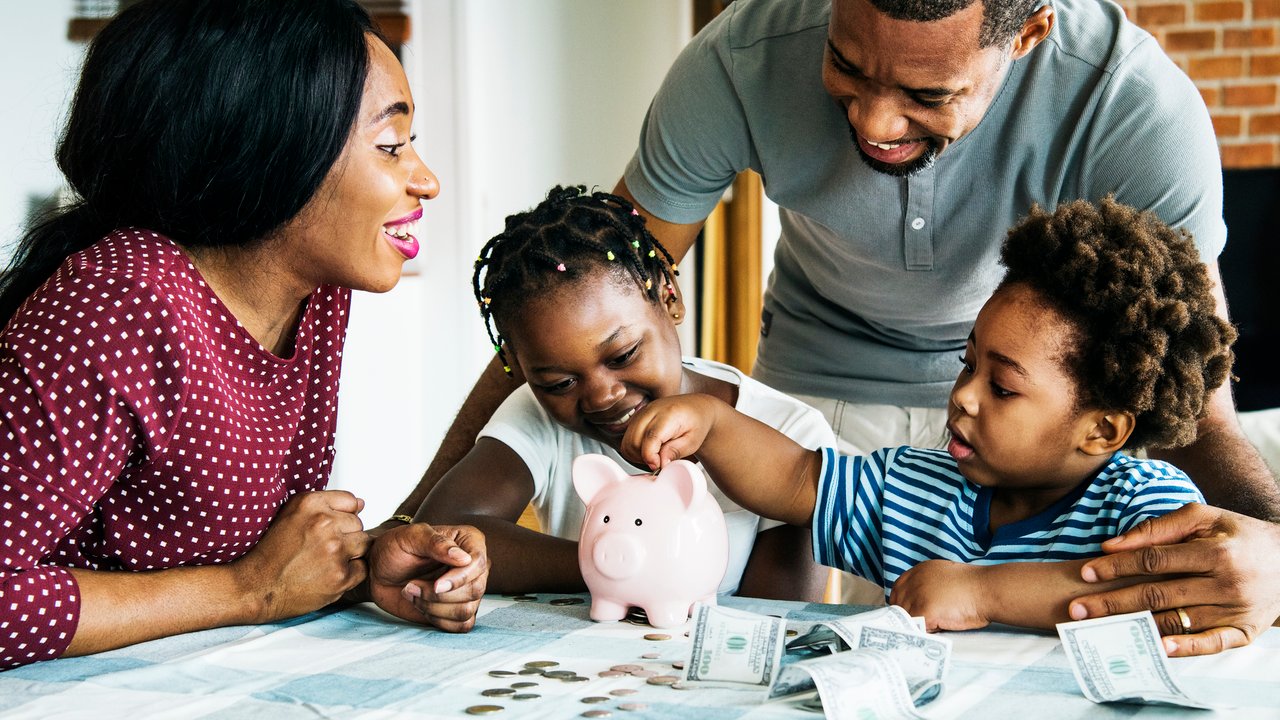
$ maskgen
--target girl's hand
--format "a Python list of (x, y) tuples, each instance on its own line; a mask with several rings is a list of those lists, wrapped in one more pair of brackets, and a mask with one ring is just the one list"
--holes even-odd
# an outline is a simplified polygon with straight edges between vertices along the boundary
[(646, 406), (631, 420), (619, 449), (622, 455), (634, 463), (641, 463), (652, 470), (658, 470), (674, 460), (691, 456), (699, 450), (715, 423), (717, 401), (707, 395), (689, 394), (657, 399)]
[(892, 589), (889, 602), (900, 606), (912, 616), (924, 616), (927, 631), (979, 629), (990, 623), (985, 606), (988, 595), (982, 583), (983, 567), (944, 560), (926, 560), (901, 575)]
[(253, 613), (258, 622), (268, 622), (311, 612), (334, 602), (364, 579), (366, 570), (363, 558), (370, 543), (357, 514), (365, 503), (349, 492), (332, 490), (298, 494), (286, 503), (256, 546), (244, 556), (230, 565), (245, 595), (258, 605)]
[(470, 526), (432, 526), (426, 523), (415, 523), (389, 529), (377, 538), (369, 554), (369, 595), (377, 605), (393, 615), (412, 622), (429, 624), (450, 632), (466, 632), (473, 628), (480, 601), (486, 589), (490, 566), (483, 533)]

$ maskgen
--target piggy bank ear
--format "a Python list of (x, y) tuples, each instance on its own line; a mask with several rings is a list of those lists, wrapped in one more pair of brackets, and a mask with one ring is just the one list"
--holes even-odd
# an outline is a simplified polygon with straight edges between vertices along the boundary
[(572, 470), (573, 483), (578, 494), (585, 504), (589, 505), (598, 492), (611, 483), (621, 482), (628, 477), (627, 473), (613, 460), (604, 455), (598, 454), (584, 454), (574, 460)]
[(655, 482), (669, 484), (674, 488), (684, 507), (688, 508), (699, 498), (707, 493), (706, 478), (700, 467), (686, 460), (676, 460), (665, 467), (656, 478)]

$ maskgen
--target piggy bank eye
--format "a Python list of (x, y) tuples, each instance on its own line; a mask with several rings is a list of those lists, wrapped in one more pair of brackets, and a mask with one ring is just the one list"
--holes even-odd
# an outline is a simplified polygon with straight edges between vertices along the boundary
[(639, 518), (638, 517), (635, 521), (635, 525), (637, 526), (641, 526), (642, 524), (642, 520)]
[(610, 520), (609, 516), (604, 516), (603, 518), (603, 522), (607, 524)]

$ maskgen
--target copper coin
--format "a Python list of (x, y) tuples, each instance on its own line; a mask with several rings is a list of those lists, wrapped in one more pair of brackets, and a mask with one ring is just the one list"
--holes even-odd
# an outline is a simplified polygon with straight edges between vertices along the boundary
[(465, 712), (472, 715), (488, 715), (498, 713), (504, 711), (505, 707), (494, 705), (476, 705), (465, 708)]

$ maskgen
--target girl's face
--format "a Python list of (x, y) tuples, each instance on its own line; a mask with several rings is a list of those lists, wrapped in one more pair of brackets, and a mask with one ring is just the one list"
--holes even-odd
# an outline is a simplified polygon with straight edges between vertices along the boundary
[(601, 273), (526, 302), (521, 317), (508, 321), (512, 327), (504, 329), (515, 359), (541, 405), (562, 426), (616, 448), (635, 412), (654, 399), (681, 393), (683, 378), (680, 347), (676, 327), (685, 310), (679, 300), (663, 303), (652, 303), (629, 278), (623, 281)]
[(341, 154), (313, 198), (285, 228), (281, 252), (289, 253), (290, 266), (306, 289), (325, 284), (384, 293), (398, 282), (404, 262), (418, 254), (417, 221), (422, 213), (421, 200), (435, 197), (440, 189), (436, 178), (420, 159), (410, 141), (414, 107), (404, 72), (394, 54), (380, 41), (369, 36), (369, 70), (356, 123)]
[(947, 449), (967, 479), (979, 485), (1043, 494), (1047, 502), (1057, 499), (1095, 471), (1106, 458), (1092, 439), (1101, 411), (1075, 407), (1075, 384), (1063, 368), (1063, 356), (1074, 336), (1073, 325), (1039, 300), (1034, 290), (1024, 285), (1012, 285), (999, 290), (982, 308), (966, 346), (961, 369), (950, 396), (948, 429), (952, 435)]

